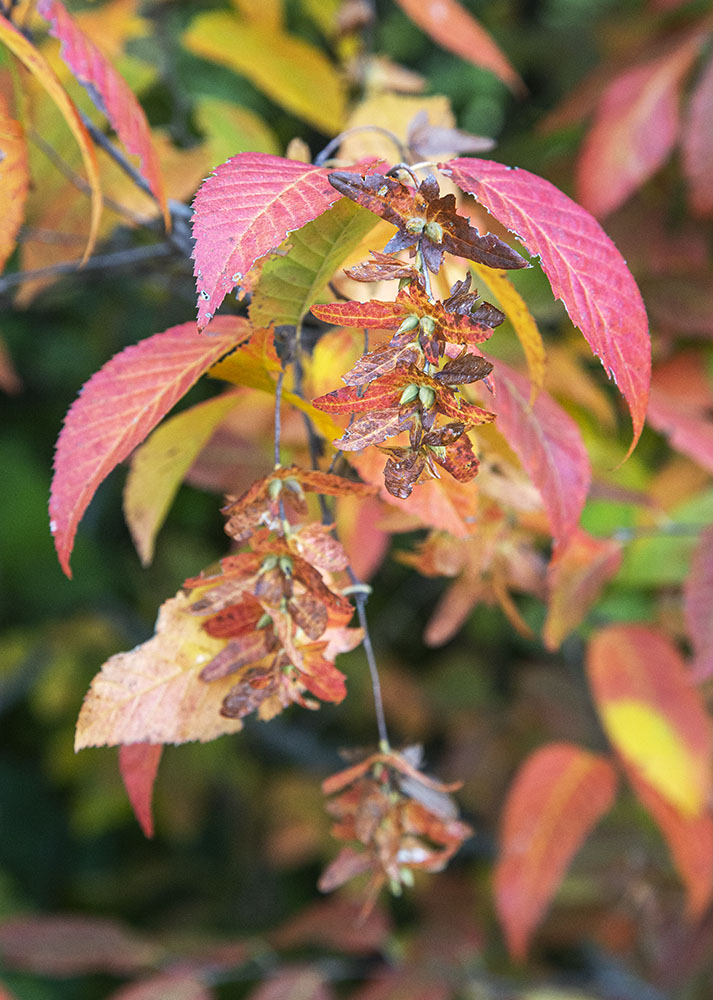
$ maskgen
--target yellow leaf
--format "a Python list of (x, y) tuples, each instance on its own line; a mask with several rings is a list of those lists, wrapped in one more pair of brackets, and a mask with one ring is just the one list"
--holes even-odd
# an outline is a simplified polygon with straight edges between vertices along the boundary
[(492, 269), (477, 263), (470, 263), (482, 295), (483, 285), (493, 295), (511, 323), (524, 351), (531, 383), (530, 404), (532, 404), (543, 385), (545, 373), (545, 349), (539, 329), (526, 304), (504, 271)]
[(92, 746), (113, 745), (138, 742), (179, 743), (196, 740), (206, 742), (226, 733), (235, 733), (243, 727), (241, 721), (220, 716), (221, 703), (234, 681), (231, 676), (207, 683), (199, 679), (200, 672), (226, 644), (227, 640), (210, 637), (201, 627), (201, 618), (189, 613), (188, 609), (197, 596), (180, 593), (167, 601), (160, 608), (154, 637), (131, 651), (117, 654), (108, 660), (94, 679), (82, 707), (77, 724), (75, 750)]
[(97, 159), (90, 136), (81, 119), (78, 110), (47, 61), (35, 47), (4, 17), (0, 14), (0, 38), (12, 52), (38, 80), (55, 103), (75, 138), (80, 149), (90, 187), (91, 199), (90, 229), (86, 247), (82, 259), (83, 264), (93, 251), (97, 236), (102, 208), (102, 197)]
[(284, 0), (232, 0), (234, 8), (248, 21), (260, 24), (276, 32), (282, 30), (284, 17)]
[(634, 766), (638, 774), (681, 813), (689, 817), (700, 814), (705, 804), (705, 790), (707, 782), (699, 780), (700, 771), (709, 769), (709, 761), (700, 761), (693, 758), (665, 717), (648, 705), (632, 699), (619, 699), (600, 706), (603, 723), (612, 742), (626, 760)]
[(201, 97), (197, 102), (195, 111), (197, 122), (205, 137), (208, 148), (208, 157), (211, 167), (242, 151), (254, 151), (276, 154), (280, 153), (278, 141), (271, 129), (256, 115), (247, 109), (217, 98)]
[(2, 221), (0, 232), (0, 271), (15, 248), (16, 238), (23, 221), (25, 202), (29, 185), (27, 150), (22, 126), (9, 115), (4, 98), (0, 94), (0, 217)]
[(239, 401), (239, 396), (230, 394), (217, 397), (183, 411), (163, 423), (133, 454), (123, 496), (124, 515), (143, 565), (148, 565), (153, 557), (156, 535), (163, 523), (179, 487), (192, 464), (220, 422)]
[[(398, 94), (374, 93), (356, 106), (347, 123), (347, 128), (378, 126), (394, 134), (402, 143), (406, 143), (408, 125), (418, 112), (426, 110), (430, 124), (448, 128), (456, 126), (448, 97), (437, 95), (428, 97)], [(364, 131), (348, 136), (340, 146), (340, 158), (354, 162), (366, 157), (379, 157), (392, 164), (401, 158), (401, 153), (393, 141), (383, 134), (375, 131)]]
[(195, 17), (184, 37), (185, 46), (193, 53), (228, 67), (245, 76), (279, 104), (329, 135), (339, 132), (344, 124), (346, 94), (344, 80), (336, 68), (320, 50), (300, 39), (270, 29), (261, 24), (240, 20), (226, 12), (210, 12)]

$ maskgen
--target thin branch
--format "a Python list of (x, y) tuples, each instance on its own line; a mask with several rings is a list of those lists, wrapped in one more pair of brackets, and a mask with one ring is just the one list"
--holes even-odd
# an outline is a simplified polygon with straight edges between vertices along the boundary
[(26, 281), (68, 274), (80, 276), (85, 273), (145, 263), (152, 260), (171, 256), (174, 252), (172, 247), (166, 243), (137, 247), (93, 256), (80, 267), (80, 261), (64, 262), (33, 270), (16, 272), (0, 277), (0, 294)]
[(281, 465), (281, 413), (282, 393), (285, 370), (281, 369), (276, 383), (275, 400), (274, 425), (274, 463), (276, 469)]
[(132, 165), (126, 157), (118, 148), (104, 133), (101, 129), (97, 127), (87, 115), (80, 111), (80, 116), (94, 143), (105, 151), (138, 188), (158, 204), (158, 199), (151, 189), (148, 183), (138, 170)]
[(405, 160), (408, 155), (408, 150), (398, 137), (394, 133), (387, 129), (376, 125), (363, 125), (359, 126), (354, 126), (342, 132), (329, 142), (319, 154), (315, 158), (313, 163), (317, 166), (323, 166), (330, 156), (332, 152), (336, 150), (344, 139), (353, 134), (367, 131), (372, 132), (376, 132), (386, 137), (393, 142), (399, 153), (401, 160)]
[[(367, 619), (365, 607), (368, 595), (362, 590), (358, 590), (353, 593), (359, 622), (364, 634), (363, 644), (370, 674), (380, 746), (383, 750), (387, 750), (390, 745), (386, 723), (380, 679)], [(365, 586), (359, 581), (350, 565), (347, 572), (354, 588)]]

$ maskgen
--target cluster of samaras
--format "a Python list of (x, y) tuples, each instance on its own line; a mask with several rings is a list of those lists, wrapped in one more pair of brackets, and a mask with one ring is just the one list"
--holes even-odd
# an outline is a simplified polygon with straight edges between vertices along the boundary
[[(478, 353), (475, 346), (487, 340), (505, 317), (496, 307), (478, 300), (478, 294), (470, 289), (470, 275), (455, 284), (442, 303), (431, 296), (427, 272), (438, 273), (446, 251), (495, 268), (515, 268), (528, 266), (523, 258), (492, 234), (481, 235), (456, 211), (454, 195), (440, 196), (436, 180), (431, 174), (414, 189), (387, 175), (330, 174), (332, 185), (399, 228), (382, 253), (373, 253), (374, 259), (345, 272), (356, 281), (400, 280), (400, 289), (395, 301), (345, 302), (312, 307), (312, 312), (320, 319), (341, 325), (396, 330), (390, 341), (365, 354), (343, 378), (347, 386), (314, 399), (314, 405), (327, 412), (357, 414), (335, 446), (350, 452), (374, 445), (389, 456), (384, 470), (385, 487), (393, 495), (404, 500), (421, 478), (439, 475), (436, 465), (447, 470), (457, 481), (466, 482), (475, 477), (479, 465), (466, 431), (494, 419), (494, 414), (462, 398), (460, 387), (487, 378), (493, 365)], [(398, 259), (393, 253), (411, 247), (419, 268)], [(409, 444), (385, 446), (384, 442), (407, 431)]]
[(344, 676), (333, 664), (337, 654), (354, 648), (362, 639), (361, 629), (347, 627), (354, 611), (351, 603), (331, 582), (349, 565), (345, 551), (326, 525), (302, 522), (308, 511), (305, 491), (336, 496), (372, 493), (373, 488), (325, 473), (294, 467), (278, 467), (268, 476), (254, 483), (239, 500), (230, 500), (223, 512), (227, 514), (226, 533), (247, 549), (222, 559), (220, 573), (188, 579), (183, 586), (198, 593), (190, 612), (205, 617), (203, 627), (210, 636), (228, 640), (224, 648), (201, 670), (200, 679), (209, 682), (235, 674), (235, 683), (223, 701), (221, 713), (238, 719), (256, 711), (261, 719), (268, 720), (293, 702), (305, 707), (318, 707), (309, 694), (323, 701), (340, 702), (345, 696)]

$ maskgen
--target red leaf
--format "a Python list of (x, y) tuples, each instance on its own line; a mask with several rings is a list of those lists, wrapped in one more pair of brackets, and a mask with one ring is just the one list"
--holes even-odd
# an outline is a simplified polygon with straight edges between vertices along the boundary
[(135, 815), (146, 837), (151, 839), (154, 834), (152, 807), (153, 789), (163, 748), (162, 744), (136, 743), (119, 746), (119, 765), (121, 776)]
[(608, 761), (573, 745), (562, 743), (545, 746), (530, 756), (520, 769), (508, 794), (501, 825), (501, 853), (494, 872), (495, 903), (512, 955), (523, 960), (533, 931), (558, 887), (572, 858), (598, 820), (612, 805), (616, 789), (616, 773)]
[(608, 735), (626, 770), (655, 788), (677, 812), (688, 819), (704, 814), (713, 788), (710, 764), (713, 747), (713, 725), (700, 696), (691, 683), (690, 675), (680, 654), (668, 639), (645, 625), (612, 625), (598, 632), (589, 644), (587, 668), (594, 701)]
[(590, 482), (590, 469), (588, 457), (577, 426), (565, 411), (544, 391), (540, 392), (533, 406), (529, 404), (530, 386), (526, 379), (499, 361), (493, 407), (497, 415), (497, 426), (519, 458), (542, 497), (554, 539), (558, 545), (563, 544), (576, 528), (587, 494)]
[(365, 302), (352, 301), (315, 305), (311, 307), (311, 312), (320, 319), (331, 324), (358, 328), (367, 327), (373, 329), (386, 329), (397, 328), (410, 311), (402, 302), (390, 302), (375, 300)]
[(496, 162), (477, 159), (456, 159), (440, 166), (465, 191), (474, 195), (494, 217), (516, 235), (531, 253), (538, 255), (555, 296), (563, 301), (568, 313), (623, 394), (631, 412), (634, 434), (629, 454), (639, 439), (645, 417), (650, 378), (650, 345), (646, 315), (640, 292), (620, 253), (592, 216), (547, 181), (527, 171), (509, 168)]
[(198, 327), (203, 330), (232, 288), (243, 283), (247, 273), (256, 261), (280, 245), (287, 235), (318, 216), (339, 199), (340, 195), (328, 182), (326, 170), (269, 154), (248, 152), (236, 155), (218, 167), (199, 189), (194, 201), (193, 234), (195, 241), (194, 257), (198, 296)]
[(683, 169), (689, 183), (691, 207), (694, 213), (700, 216), (710, 216), (713, 212), (713, 57), (708, 63), (700, 77), (691, 96), (682, 138), (683, 160)]
[(692, 561), (690, 573), (684, 585), (684, 609), (689, 637), (694, 650), (693, 675), (697, 681), (708, 679), (713, 675), (713, 616), (710, 611), (713, 607), (713, 527), (709, 527), (702, 533)]
[(600, 101), (594, 123), (583, 145), (577, 169), (577, 197), (586, 208), (598, 217), (603, 217), (616, 209), (653, 174), (668, 158), (678, 137), (680, 92), (683, 80), (699, 51), (701, 40), (696, 36), (688, 39), (667, 55), (631, 69), (616, 77), (606, 89)]
[(475, 65), (491, 71), (513, 91), (521, 95), (527, 91), (521, 79), (493, 38), (456, 0), (396, 0), (409, 17), (433, 38), (441, 46)]
[(149, 978), (126, 984), (110, 995), (106, 1000), (214, 1000), (215, 995), (211, 989), (202, 982), (199, 976), (190, 972), (159, 972)]
[(51, 529), (61, 566), (66, 574), (71, 577), (69, 562), (77, 526), (100, 483), (149, 434), (162, 418), (212, 364), (250, 333), (247, 321), (236, 317), (224, 317), (215, 322), (210, 336), (200, 336), (192, 323), (181, 324), (127, 348), (113, 358), (89, 379), (68, 412), (57, 442), (50, 502)]
[(637, 797), (657, 824), (667, 844), (676, 867), (686, 887), (689, 918), (700, 918), (713, 897), (713, 820), (709, 809), (697, 817), (686, 817), (671, 806), (669, 802), (648, 784), (629, 772), (628, 777)]
[(79, 29), (59, 0), (40, 0), (36, 9), (52, 26), (49, 32), (62, 43), (60, 53), (64, 61), (87, 91), (94, 102), (106, 116), (128, 152), (140, 157), (143, 174), (162, 211), (166, 227), (170, 228), (170, 217), (159, 159), (151, 137), (150, 128), (144, 112), (126, 81), (112, 66), (93, 42)]

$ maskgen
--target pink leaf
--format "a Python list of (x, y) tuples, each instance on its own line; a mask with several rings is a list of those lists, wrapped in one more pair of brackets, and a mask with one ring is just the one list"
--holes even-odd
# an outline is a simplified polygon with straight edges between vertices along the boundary
[(702, 533), (697, 547), (694, 553), (690, 573), (684, 585), (684, 609), (689, 637), (694, 650), (693, 675), (697, 681), (708, 679), (713, 675), (713, 589), (713, 527), (709, 527)]
[(62, 42), (60, 53), (64, 61), (88, 92), (94, 102), (106, 116), (128, 152), (139, 157), (144, 177), (161, 208), (167, 228), (170, 228), (170, 217), (159, 159), (151, 137), (150, 127), (142, 108), (127, 83), (107, 60), (94, 43), (79, 29), (59, 0), (40, 0), (37, 6), (38, 12), (51, 23), (51, 34)]
[(496, 162), (477, 159), (456, 159), (440, 166), (461, 188), (474, 195), (495, 218), (513, 232), (532, 254), (537, 254), (556, 297), (562, 300), (570, 316), (623, 394), (631, 412), (634, 434), (630, 452), (640, 437), (646, 412), (651, 366), (647, 319), (640, 292), (620, 253), (592, 216), (547, 181), (524, 170), (509, 168)]
[(193, 323), (181, 324), (127, 348), (112, 359), (90, 378), (68, 412), (57, 442), (50, 502), (51, 527), (61, 567), (71, 577), (69, 562), (77, 526), (100, 483), (149, 434), (162, 418), (212, 364), (250, 333), (246, 319), (227, 316), (216, 321), (209, 336), (199, 336)]
[(508, 794), (501, 825), (501, 853), (494, 872), (495, 901), (498, 914), (504, 928), (510, 951), (516, 958), (523, 959), (533, 931), (558, 887), (572, 858), (592, 828), (613, 803), (616, 789), (616, 773), (608, 761), (573, 745), (562, 743), (545, 746), (530, 756), (521, 767)]
[(713, 212), (713, 57), (706, 66), (697, 82), (691, 97), (682, 137), (683, 159), (683, 167), (690, 186), (690, 199), (693, 212), (700, 216), (710, 216)]
[(491, 71), (512, 90), (521, 95), (527, 91), (523, 82), (493, 38), (472, 15), (454, 0), (397, 0), (405, 13), (441, 46), (475, 65)]
[(119, 765), (121, 776), (135, 815), (146, 837), (151, 839), (154, 834), (154, 827), (152, 811), (152, 799), (154, 785), (163, 748), (162, 744), (136, 743), (119, 746)]
[(700, 38), (689, 36), (684, 42), (667, 55), (625, 72), (614, 79), (606, 89), (600, 101), (594, 123), (583, 145), (577, 169), (577, 197), (586, 208), (598, 217), (603, 217), (617, 208), (664, 164), (678, 139), (680, 92), (685, 75), (691, 67), (700, 47)]
[(238, 154), (219, 166), (200, 188), (194, 201), (193, 234), (195, 241), (194, 255), (198, 297), (198, 325), (201, 330), (209, 321), (232, 288), (243, 283), (247, 273), (256, 261), (280, 245), (287, 235), (318, 216), (339, 199), (340, 195), (327, 180), (328, 171), (302, 163), (263, 153), (248, 152)]
[(576, 528), (587, 494), (590, 482), (590, 469), (588, 457), (577, 426), (565, 411), (544, 391), (540, 392), (533, 406), (529, 404), (530, 386), (528, 380), (498, 361), (493, 408), (497, 415), (497, 426), (519, 458), (542, 497), (554, 539), (558, 545), (563, 544)]
[(713, 472), (713, 422), (710, 415), (713, 408), (713, 392), (705, 372), (706, 356), (697, 350), (680, 352), (676, 357), (658, 366), (654, 373), (647, 417), (650, 425), (661, 433), (666, 434), (672, 447), (691, 458), (703, 467)]

